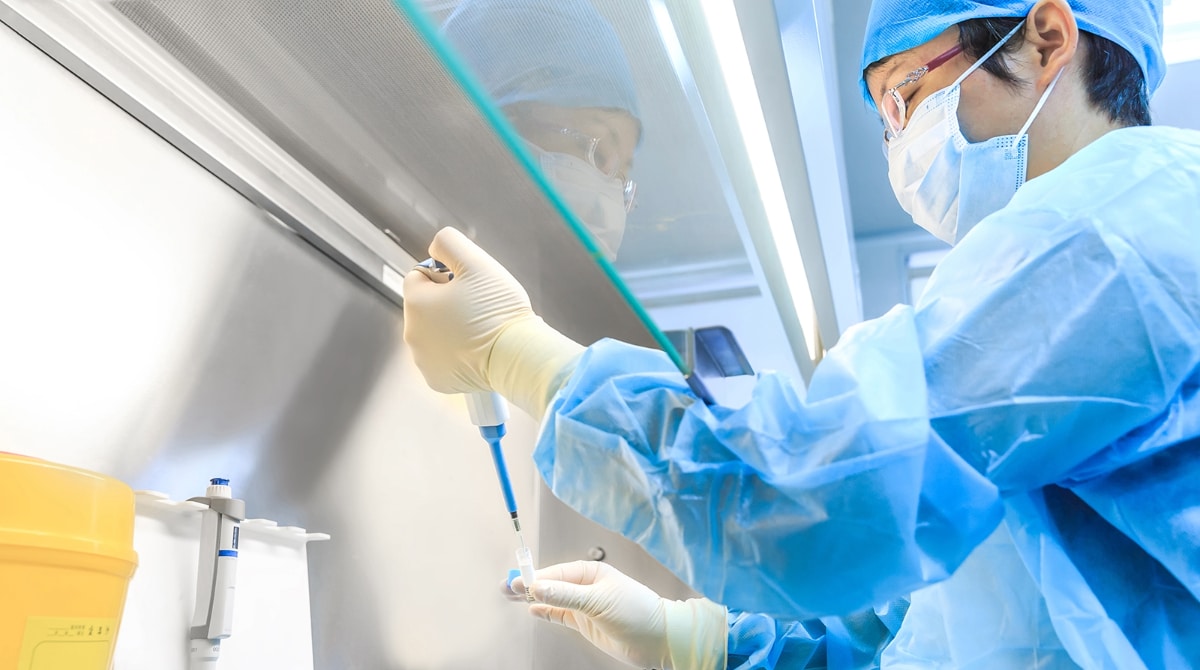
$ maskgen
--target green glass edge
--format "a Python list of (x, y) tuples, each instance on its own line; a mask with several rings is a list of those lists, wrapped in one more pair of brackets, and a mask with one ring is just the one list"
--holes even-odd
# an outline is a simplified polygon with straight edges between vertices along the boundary
[(516, 131), (487, 95), (463, 62), (438, 33), (437, 27), (419, 4), (419, 0), (393, 0), (395, 7), (404, 14), (468, 96), (552, 204), (584, 246), (661, 348), (685, 376), (691, 373), (680, 354), (654, 322), (639, 301), (630, 291), (613, 266), (594, 243), (590, 234), (553, 188), (535, 162)]

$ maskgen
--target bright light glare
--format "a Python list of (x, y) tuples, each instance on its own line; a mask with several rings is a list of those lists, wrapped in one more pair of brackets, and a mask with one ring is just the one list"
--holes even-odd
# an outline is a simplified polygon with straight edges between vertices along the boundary
[(702, 0), (701, 6), (713, 40), (721, 72), (731, 99), (741, 135), (749, 156), (752, 170), (766, 213), (769, 227), (784, 273), (790, 297), (799, 319), (810, 359), (816, 360), (819, 355), (815, 308), (804, 264), (757, 91), (735, 8), (731, 0)]
[(1165, 27), (1164, 50), (1168, 64), (1173, 64), (1196, 60), (1200, 60), (1200, 0), (1167, 0), (1164, 12)]

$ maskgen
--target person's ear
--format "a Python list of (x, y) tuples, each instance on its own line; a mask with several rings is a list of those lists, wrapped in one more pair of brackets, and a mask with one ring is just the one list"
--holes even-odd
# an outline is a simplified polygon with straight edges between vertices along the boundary
[(1033, 81), (1038, 89), (1043, 89), (1077, 57), (1079, 42), (1079, 30), (1077, 20), (1067, 0), (1039, 0), (1028, 15), (1025, 30), (1025, 40), (1038, 54), (1038, 61), (1033, 64), (1037, 71)]

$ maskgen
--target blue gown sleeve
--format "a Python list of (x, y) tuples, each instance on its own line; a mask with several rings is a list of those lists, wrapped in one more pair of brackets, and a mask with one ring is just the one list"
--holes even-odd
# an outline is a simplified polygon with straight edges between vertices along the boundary
[(778, 621), (765, 615), (731, 611), (728, 615), (729, 625), (726, 667), (732, 670), (807, 670), (827, 667), (825, 644), (825, 626), (818, 620), (796, 622)]
[(1036, 206), (1014, 205), (979, 225), (939, 266), (916, 308), (897, 307), (883, 317), (849, 328), (816, 369), (804, 398), (781, 376), (761, 374), (749, 404), (735, 410), (698, 403), (664, 354), (606, 340), (590, 347), (553, 401), (535, 453), (536, 466), (556, 496), (586, 516), (636, 541), (694, 589), (732, 608), (794, 621), (860, 611), (946, 578), (1002, 519), (1001, 494), (1029, 491), (1053, 482), (1082, 481), (1147, 456), (1171, 440), (1120, 439), (1163, 415), (1200, 363), (1199, 314), (1187, 241), (1197, 236), (1183, 217), (1169, 235), (1124, 218), (1069, 217), (1048, 206), (1033, 181), (1020, 192)]
[[(1200, 244), (1192, 216), (1146, 224), (1132, 214), (1074, 217), (1044, 207), (1051, 185), (1034, 182), (1022, 194), (1040, 206), (1016, 207), (1001, 220), (987, 220), (939, 265), (916, 309), (928, 387), (932, 426), (969, 463), (1005, 491), (1028, 491), (1052, 483), (1085, 481), (1146, 457), (1174, 443), (1173, 439), (1148, 439), (1141, 434), (1168, 420), (1186, 382), (1200, 367), (1200, 306), (1196, 300), (1196, 250)], [(1121, 192), (1096, 194), (1103, 212), (1105, 199), (1123, 200)]]
[(727, 667), (731, 670), (814, 670), (832, 667), (844, 669), (879, 667), (883, 650), (896, 635), (908, 606), (908, 599), (899, 599), (883, 608), (870, 610), (845, 617), (796, 621), (775, 620), (765, 615), (732, 611), (728, 614), (729, 630), (727, 649)]
[(693, 398), (681, 376), (663, 353), (610, 341), (597, 342), (584, 354), (571, 378), (555, 397), (534, 456), (541, 474), (556, 496), (582, 514), (634, 540), (701, 594), (733, 608), (794, 621), (863, 611), (948, 576), (974, 546), (988, 536), (1003, 516), (997, 489), (962, 460), (930, 429), (924, 378), (913, 311), (905, 306), (847, 332), (814, 373), (807, 398), (800, 398), (785, 377), (763, 373), (748, 404), (737, 410), (706, 406)]

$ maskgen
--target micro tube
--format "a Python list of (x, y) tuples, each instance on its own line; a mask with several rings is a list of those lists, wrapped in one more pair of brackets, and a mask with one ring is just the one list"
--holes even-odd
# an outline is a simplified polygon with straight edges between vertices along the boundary
[(531, 592), (531, 586), (535, 578), (535, 574), (534, 563), (531, 551), (527, 546), (522, 546), (516, 550), (518, 564), (525, 588), (525, 595), (527, 602), (534, 602)]

